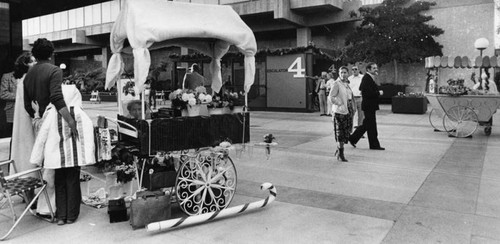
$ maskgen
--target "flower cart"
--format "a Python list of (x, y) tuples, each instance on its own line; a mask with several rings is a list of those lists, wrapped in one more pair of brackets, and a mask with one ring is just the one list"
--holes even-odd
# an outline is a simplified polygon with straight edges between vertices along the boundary
[[(247, 100), (242, 113), (212, 114), (205, 113), (199, 116), (190, 113), (179, 117), (146, 119), (144, 96), (144, 86), (151, 61), (148, 48), (155, 44), (162, 47), (179, 46), (197, 50), (211, 57), (210, 71), (213, 91), (219, 92), (222, 86), (220, 60), (232, 44), (245, 55), (244, 61), (245, 71), (245, 96), (254, 82), (256, 43), (255, 38), (251, 30), (230, 6), (191, 4), (157, 0), (126, 0), (111, 32), (110, 41), (113, 54), (109, 62), (106, 79), (106, 89), (111, 88), (120, 78), (124, 66), (121, 53), (134, 53), (134, 84), (142, 95), (142, 119), (131, 118), (119, 114), (117, 119), (119, 139), (120, 143), (125, 143), (132, 147), (135, 155), (143, 162), (151, 161), (157, 153), (165, 152), (170, 157), (176, 158), (180, 163), (176, 165), (177, 175), (175, 182), (174, 192), (181, 209), (188, 215), (197, 215), (222, 210), (229, 205), (235, 193), (237, 178), (235, 166), (228, 154), (229, 145), (220, 142), (243, 143), (249, 142), (249, 114), (246, 110)], [(125, 106), (119, 98), (118, 106), (122, 111)], [(131, 47), (123, 47), (126, 39)], [(197, 102), (190, 102), (189, 106), (195, 106)]]
[[(433, 108), (429, 115), (430, 124), (434, 127), (436, 131), (446, 131), (450, 136), (457, 137), (468, 137), (472, 135), (480, 125), (485, 126), (484, 131), (486, 135), (491, 135), (491, 118), (500, 106), (500, 97), (498, 94), (494, 95), (486, 94), (475, 94), (464, 84), (464, 80), (454, 80), (450, 79), (447, 86), (438, 88), (440, 94), (433, 94), (429, 93), (425, 94), (429, 102)], [(454, 59), (436, 56), (426, 58), (426, 68), (430, 69), (447, 68), (484, 68), (497, 67), (497, 56), (487, 57), (477, 57), (473, 65), (468, 58), (459, 56)]]

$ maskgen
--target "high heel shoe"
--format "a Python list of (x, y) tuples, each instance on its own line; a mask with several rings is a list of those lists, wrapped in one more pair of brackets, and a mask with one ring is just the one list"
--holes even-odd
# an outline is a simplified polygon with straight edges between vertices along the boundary
[(348, 162), (348, 161), (344, 156), (344, 148), (337, 148), (337, 150), (335, 154), (337, 156), (337, 160), (343, 162)]

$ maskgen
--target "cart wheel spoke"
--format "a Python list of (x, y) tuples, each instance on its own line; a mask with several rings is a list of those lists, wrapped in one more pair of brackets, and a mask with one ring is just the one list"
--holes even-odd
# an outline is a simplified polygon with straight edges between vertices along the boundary
[(214, 187), (212, 188), (222, 189), (231, 191), (235, 191), (235, 188), (231, 187), (223, 186), (215, 184), (210, 186)]
[[(197, 213), (198, 215), (204, 213), (204, 209), (204, 205), (207, 193), (207, 187), (204, 187), (201, 198), (199, 204), (199, 208)], [(207, 211), (205, 211), (205, 212), (209, 212)]]
[(196, 185), (205, 185), (205, 182), (199, 181), (201, 180), (196, 180), (184, 177), (179, 177), (178, 179), (181, 181), (186, 181), (184, 182), (192, 183)]

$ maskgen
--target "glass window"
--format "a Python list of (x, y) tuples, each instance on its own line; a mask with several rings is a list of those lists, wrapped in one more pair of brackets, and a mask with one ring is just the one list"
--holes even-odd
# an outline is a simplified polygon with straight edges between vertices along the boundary
[(101, 4), (94, 4), (96, 5), (92, 5), (92, 25), (101, 24)]
[(105, 2), (101, 4), (102, 10), (102, 23), (106, 23), (111, 22), (111, 2)]
[(61, 13), (59, 12), (60, 13), (55, 13), (54, 16), (55, 21), (54, 22), (54, 31), (60, 31), (62, 29), (60, 20), (61, 18)]
[(34, 19), (33, 17), (33, 34), (31, 35), (36, 35), (40, 34), (40, 19), (39, 17), (35, 17)]
[(22, 33), (23, 37), (28, 35), (28, 20), (22, 20)]
[(67, 30), (68, 28), (68, 11), (63, 11), (65, 12), (61, 12), (60, 15), (59, 21), (61, 22), (61, 30)]
[(54, 15), (52, 14), (50, 15), (48, 15), (47, 22), (47, 32), (53, 32), (54, 30)]
[(119, 14), (121, 8), (120, 5), (120, 0), (115, 0), (111, 2), (111, 21), (114, 22), (117, 18)]
[(33, 25), (33, 20), (32, 18), (30, 19), (25, 20), (27, 21), (27, 35), (32, 35), (33, 31), (34, 33), (33, 28), (34, 28)]
[(47, 25), (46, 20), (47, 22), (47, 16), (40, 16), (40, 33), (47, 33)]
[(93, 24), (92, 22), (93, 20), (93, 15), (92, 6), (87, 6), (85, 7), (84, 8), (84, 26), (89, 26)]
[(85, 16), (84, 13), (84, 9), (83, 7), (81, 8), (76, 9), (76, 27), (83, 27), (84, 25)]
[(76, 28), (76, 20), (77, 18), (76, 9), (73, 9), (68, 11), (68, 27), (69, 29)]

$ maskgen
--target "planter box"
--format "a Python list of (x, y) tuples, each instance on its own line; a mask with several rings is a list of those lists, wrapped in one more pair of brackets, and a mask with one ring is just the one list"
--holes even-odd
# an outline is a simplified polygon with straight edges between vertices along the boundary
[(396, 96), (399, 92), (404, 93), (405, 91), (406, 85), (383, 84), (382, 84), (382, 85), (378, 87), (383, 91), (383, 95), (379, 97), (379, 103), (384, 104), (391, 104), (392, 97)]
[(214, 115), (227, 114), (231, 113), (231, 111), (228, 107), (224, 107), (222, 108), (209, 108), (208, 111), (209, 115)]
[(206, 116), (210, 115), (209, 114), (206, 104), (199, 104), (191, 106), (189, 104), (187, 108), (187, 109), (182, 110), (182, 116), (185, 117), (205, 116)]
[(400, 97), (394, 96), (396, 97), (392, 97), (392, 112), (394, 113), (415, 114), (422, 114), (426, 113), (427, 109), (427, 101), (425, 97)]

